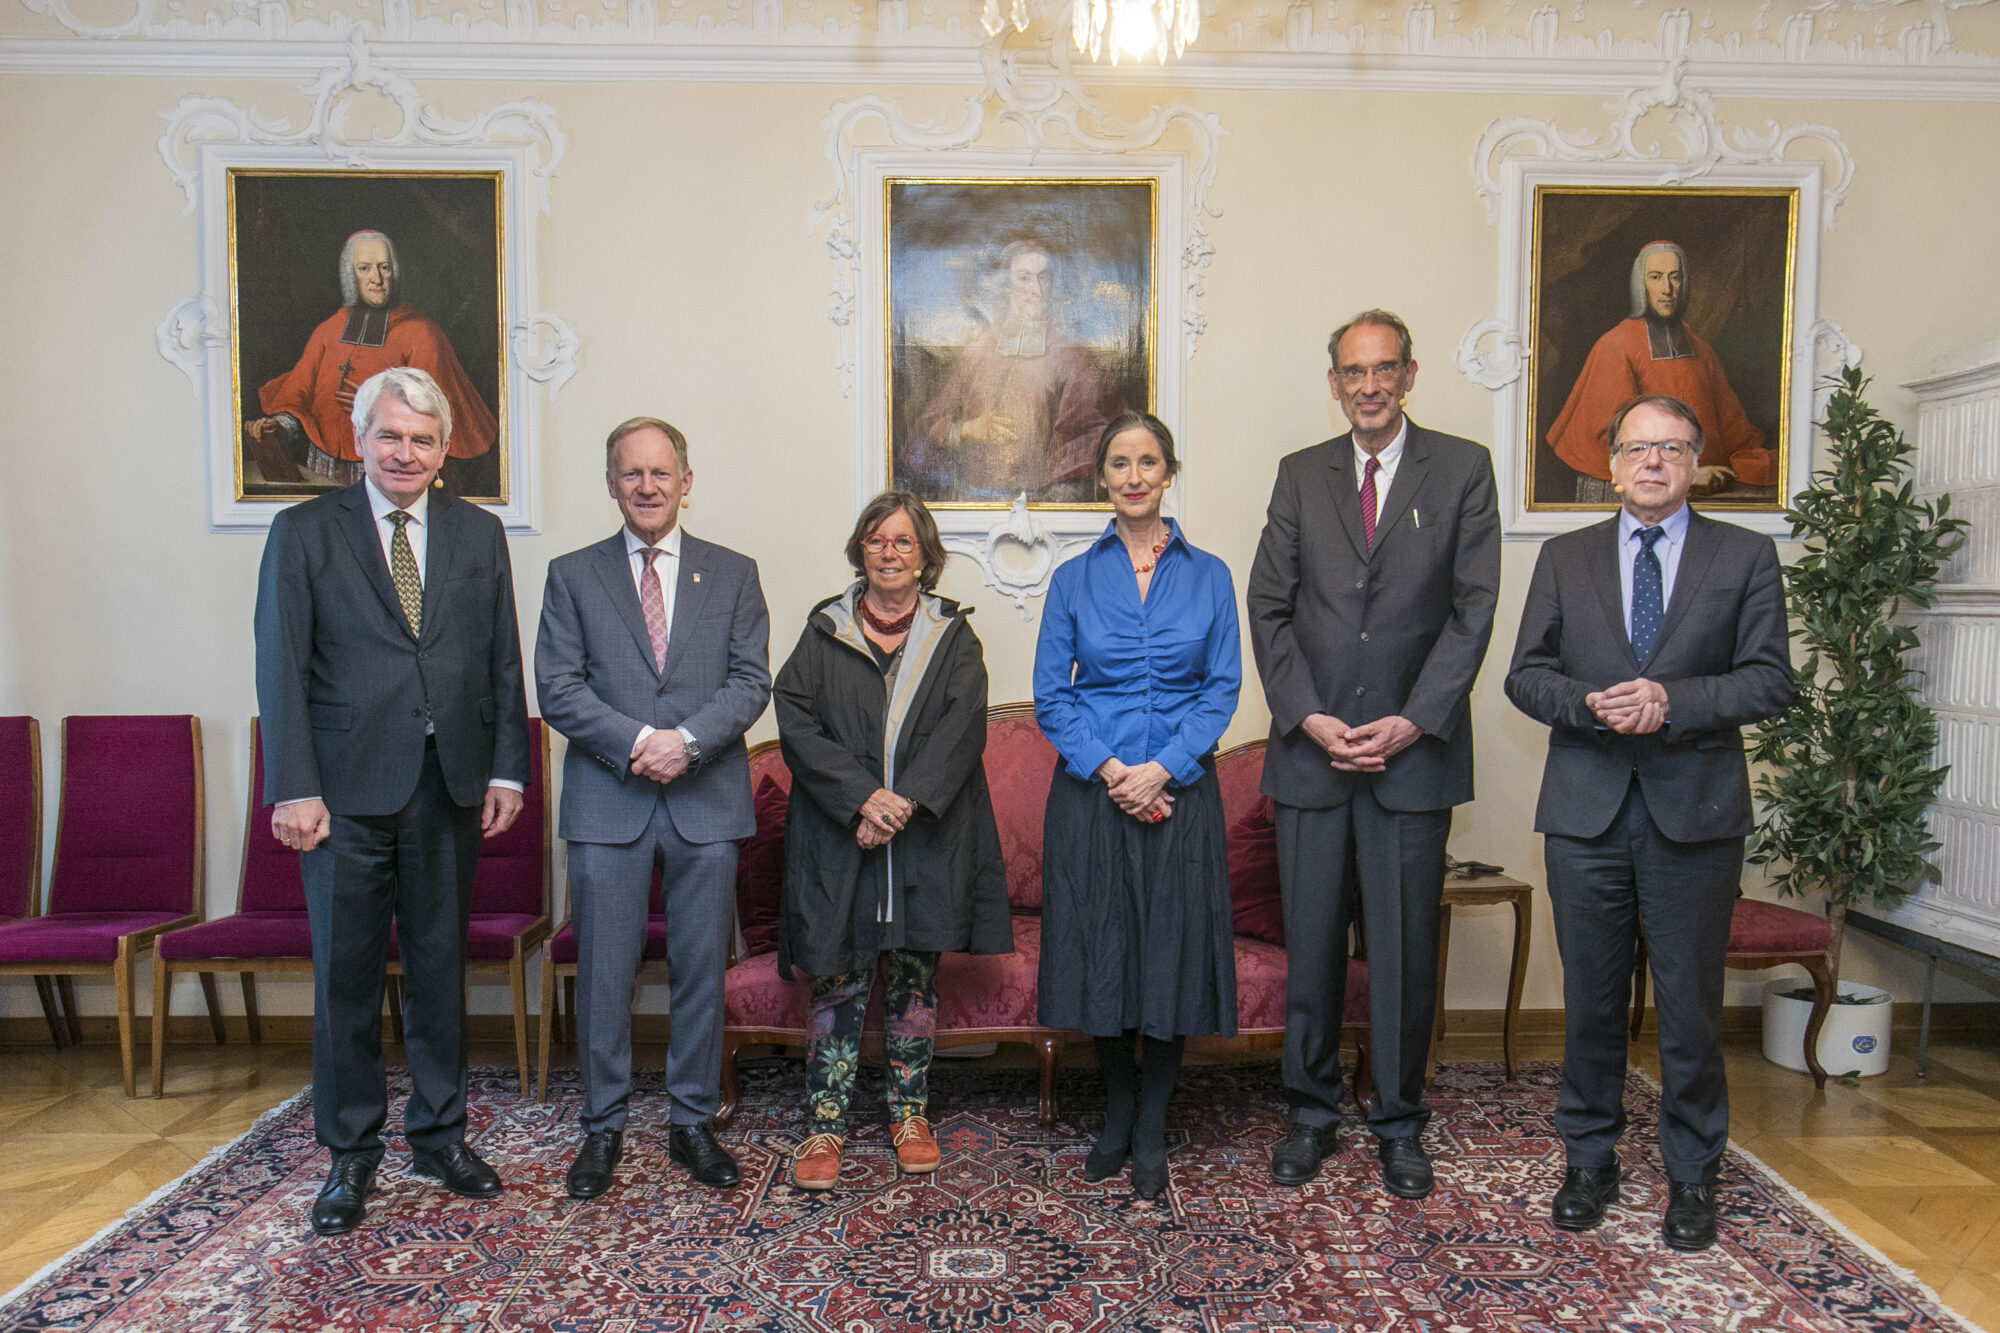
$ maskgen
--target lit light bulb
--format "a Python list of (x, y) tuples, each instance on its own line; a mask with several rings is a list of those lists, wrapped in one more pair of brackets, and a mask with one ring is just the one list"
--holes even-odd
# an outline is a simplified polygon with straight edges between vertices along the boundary
[(1153, 52), (1160, 42), (1152, 3), (1148, 0), (1113, 0), (1112, 64), (1116, 65), (1121, 54), (1137, 59)]

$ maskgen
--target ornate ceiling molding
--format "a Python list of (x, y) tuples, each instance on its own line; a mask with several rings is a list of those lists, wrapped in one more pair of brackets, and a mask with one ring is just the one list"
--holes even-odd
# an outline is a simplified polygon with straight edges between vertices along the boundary
[[(218, 530), (267, 527), (276, 505), (236, 500), (230, 460), (238, 430), (231, 361), (227, 176), (232, 167), (455, 170), (498, 171), (503, 176), (502, 282), (508, 321), (504, 342), (511, 368), (554, 399), (577, 370), (580, 338), (565, 319), (537, 305), (535, 217), (549, 213), (551, 184), (568, 146), (550, 107), (531, 99), (508, 102), (466, 119), (453, 119), (425, 100), (407, 74), (389, 66), (356, 29), (331, 63), (301, 89), (312, 105), (301, 127), (215, 97), (185, 97), (167, 115), (157, 150), (200, 220), (202, 288), (170, 309), (155, 332), (158, 354), (185, 374), (207, 400), (211, 525)], [(532, 532), (539, 521), (539, 393), (514, 386), (499, 407), (508, 424), (513, 469), (508, 502), (494, 509), (513, 531)], [(347, 132), (355, 98), (364, 94), (391, 104), (393, 125), (361, 138)]]

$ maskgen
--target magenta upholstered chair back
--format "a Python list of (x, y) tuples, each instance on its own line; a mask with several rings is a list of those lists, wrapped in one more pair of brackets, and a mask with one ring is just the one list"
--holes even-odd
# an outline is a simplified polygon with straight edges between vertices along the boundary
[(528, 719), (530, 764), (522, 814), (507, 832), (482, 841), (471, 906), (473, 912), (517, 914), (534, 916), (546, 914), (549, 908), (549, 839), (550, 813), (545, 780), (547, 735), (542, 718)]
[(32, 717), (0, 717), (0, 918), (34, 916), (39, 908), (41, 859), (41, 778), (39, 726)]
[(766, 741), (751, 748), (749, 759), (750, 781), (757, 826), (755, 834), (739, 843), (737, 882), (737, 923), (743, 942), (743, 958), (774, 951), (781, 906), (785, 848), (785, 824), (792, 779), (777, 742)]
[(1051, 780), (1059, 760), (1035, 720), (1031, 703), (998, 705), (989, 709), (984, 765), (1007, 874), (1009, 903), (1016, 910), (1039, 911), (1042, 900), (1042, 840), (1044, 813)]
[(64, 718), (62, 790), (49, 901), (50, 913), (121, 911), (199, 912), (204, 830), (200, 720), (190, 715), (75, 716)]
[(1261, 793), (1260, 786), (1265, 754), (1264, 742), (1258, 741), (1235, 747), (1217, 755), (1216, 770), (1226, 826), (1233, 826), (1251, 812), (1253, 808), (1267, 799)]
[(1271, 803), (1259, 790), (1265, 757), (1265, 742), (1257, 741), (1233, 748), (1217, 756), (1216, 768), (1227, 833), (1227, 856), (1235, 934), (1282, 946), (1284, 942), (1282, 899), (1276, 853), (1276, 834)]
[(306, 912), (299, 853), (282, 845), (271, 831), (272, 807), (263, 801), (264, 771), (259, 718), (252, 717), (251, 726), (252, 773), (249, 794), (238, 908), (241, 912)]

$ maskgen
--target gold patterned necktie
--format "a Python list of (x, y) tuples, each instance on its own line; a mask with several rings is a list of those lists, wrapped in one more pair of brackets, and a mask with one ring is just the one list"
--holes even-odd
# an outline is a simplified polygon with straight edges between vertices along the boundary
[(422, 610), (422, 584), (406, 529), (412, 516), (400, 509), (392, 509), (387, 516), (396, 529), (392, 538), (390, 563), (392, 578), (412, 636), (420, 635)]

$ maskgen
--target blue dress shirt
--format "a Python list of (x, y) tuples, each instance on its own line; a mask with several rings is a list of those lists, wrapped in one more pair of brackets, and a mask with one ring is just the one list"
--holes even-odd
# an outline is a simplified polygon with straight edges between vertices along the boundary
[(1157, 760), (1179, 787), (1194, 783), (1234, 714), (1241, 682), (1241, 656), (1236, 601), (1229, 572), (1221, 560), (1188, 544), (1176, 524), (1169, 520), (1169, 543), (1158, 560), (1143, 603), (1128, 553), (1113, 524), (1081, 555), (1061, 566), (1053, 577), (1041, 620), (1033, 677), (1037, 721), (1073, 776), (1088, 782), (1108, 757), (1130, 765)]
[[(1662, 609), (1671, 606), (1678, 566), (1684, 547), (1691, 510), (1684, 502), (1679, 509), (1660, 523), (1664, 534), (1655, 543), (1653, 550), (1661, 566), (1662, 582)], [(1644, 526), (1627, 511), (1621, 509), (1618, 521), (1619, 576), (1621, 583), (1623, 619), (1630, 636), (1634, 579), (1633, 561), (1643, 544), (1637, 535)]]

